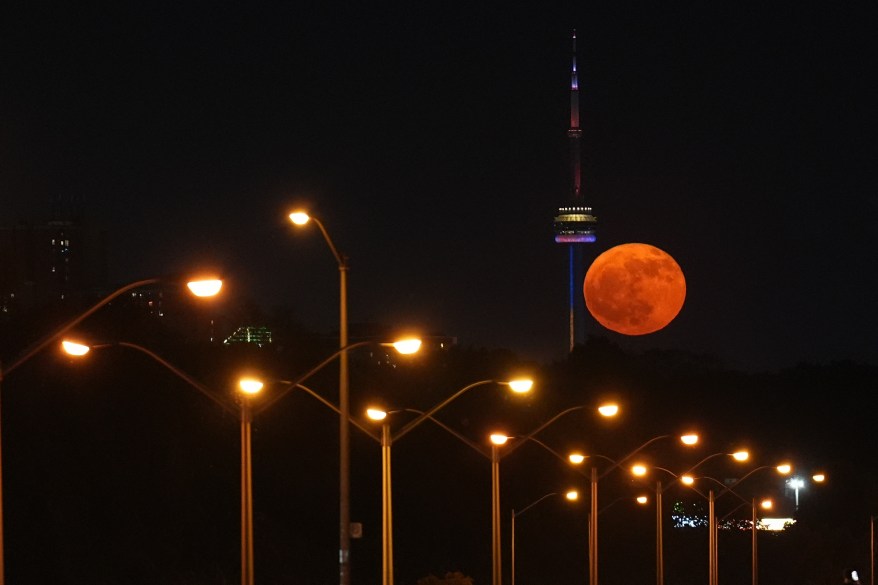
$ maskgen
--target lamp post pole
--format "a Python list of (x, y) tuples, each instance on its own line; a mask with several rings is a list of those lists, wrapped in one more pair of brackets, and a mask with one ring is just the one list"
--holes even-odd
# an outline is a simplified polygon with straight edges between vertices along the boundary
[(589, 585), (597, 585), (598, 581), (598, 533), (597, 529), (598, 525), (598, 497), (597, 499), (598, 478), (597, 467), (591, 467), (590, 485), (589, 544), (590, 572)]
[(500, 548), (501, 544), (500, 525), (500, 492), (499, 463), (500, 459), (499, 452), (499, 444), (492, 441), (491, 450), (492, 499), (492, 585), (501, 585), (501, 552)]
[(254, 585), (253, 535), (253, 515), (251, 437), (252, 412), (250, 406), (249, 396), (242, 396), (240, 402), (241, 460), (241, 569), (242, 573), (241, 580), (242, 585)]
[(752, 541), (752, 551), (751, 555), (752, 565), (752, 585), (758, 585), (758, 561), (757, 538), (757, 507), (755, 497), (752, 500), (752, 515), (751, 519)]
[(662, 506), (662, 482), (657, 480), (656, 485), (656, 540), (656, 577), (657, 585), (664, 585), (664, 580), (663, 544), (663, 529)]
[(339, 252), (325, 227), (319, 219), (304, 212), (294, 212), (289, 215), (289, 219), (296, 225), (303, 225), (311, 221), (317, 225), (324, 239), (337, 262), (339, 274), (339, 347), (342, 348), (339, 357), (339, 571), (340, 585), (350, 585), (350, 439), (349, 435), (350, 427), (349, 379), (348, 356), (345, 349), (348, 344), (348, 322), (347, 275), (349, 268), (347, 256)]
[(393, 585), (393, 555), (392, 532), (392, 497), (391, 466), (391, 450), (392, 438), (389, 424), (386, 420), (382, 425), (381, 445), (382, 455), (382, 560), (382, 585)]
[[(340, 416), (339, 431), (340, 453), (339, 483), (340, 503), (340, 549), (339, 556), (341, 585), (350, 585), (350, 455), (349, 418), (350, 414), (348, 352), (343, 350), (339, 356), (339, 404)], [(348, 344), (347, 287), (347, 275), (348, 269), (347, 258), (337, 253), (340, 284), (339, 317), (339, 348), (345, 348)]]
[(708, 518), (709, 546), (709, 585), (715, 585), (715, 565), (716, 561), (715, 530), (715, 495), (712, 488), (709, 492), (709, 514)]

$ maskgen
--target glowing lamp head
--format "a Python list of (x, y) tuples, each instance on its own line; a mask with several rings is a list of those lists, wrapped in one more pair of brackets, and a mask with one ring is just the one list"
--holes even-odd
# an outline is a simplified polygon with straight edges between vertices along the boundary
[(685, 485), (690, 485), (690, 486), (694, 484), (694, 477), (690, 475), (682, 475), (680, 478), (681, 483)]
[(765, 499), (760, 502), (760, 507), (763, 509), (769, 510), (773, 508), (773, 503), (771, 499)]
[(607, 417), (612, 417), (617, 415), (619, 411), (619, 406), (614, 403), (608, 403), (602, 405), (598, 407), (598, 411), (602, 416)]
[(565, 498), (570, 501), (574, 501), (578, 500), (579, 494), (577, 490), (570, 490), (565, 494)]
[(632, 474), (636, 476), (641, 477), (646, 475), (648, 470), (646, 466), (642, 464), (634, 464), (631, 468)]
[(403, 355), (410, 355), (418, 352), (422, 343), (420, 339), (414, 338), (410, 338), (408, 339), (403, 339), (393, 342), (392, 345), (397, 352)]
[(259, 393), (263, 388), (264, 384), (259, 380), (252, 378), (243, 378), (239, 380), (239, 390), (243, 393), (249, 395), (254, 395)]
[(573, 464), (578, 465), (584, 462), (586, 456), (581, 453), (576, 452), (572, 453), (568, 456), (568, 460)]
[(86, 354), (90, 351), (90, 346), (67, 340), (63, 340), (61, 344), (63, 351), (70, 355), (75, 356), (82, 356)]
[(503, 445), (507, 442), (509, 438), (507, 435), (499, 433), (494, 433), (490, 435), (490, 440), (492, 444), (497, 445)]
[(310, 219), (310, 215), (305, 212), (301, 211), (297, 211), (289, 214), (289, 218), (292, 223), (296, 225), (304, 225), (308, 223)]
[(790, 464), (784, 463), (777, 466), (776, 469), (780, 474), (785, 475), (789, 474), (792, 470), (792, 466)]
[(743, 451), (738, 451), (734, 453), (732, 453), (732, 457), (737, 461), (741, 461), (741, 462), (745, 461), (749, 459), (749, 452), (745, 450), (741, 450)]
[(529, 379), (516, 379), (508, 382), (507, 384), (513, 392), (522, 394), (528, 392), (532, 389), (533, 385), (533, 380)]
[(812, 480), (818, 483), (820, 483), (824, 482), (826, 478), (824, 473), (817, 473), (812, 476)]
[(643, 505), (647, 504), (649, 500), (647, 496), (643, 495), (641, 495), (636, 498), (636, 502), (639, 504)]
[(698, 435), (693, 433), (685, 434), (680, 437), (681, 442), (685, 445), (690, 446), (697, 444), (699, 439)]
[(382, 409), (374, 408), (368, 408), (366, 412), (368, 418), (372, 420), (379, 421), (386, 419), (388, 413)]
[(203, 280), (191, 281), (186, 284), (192, 294), (198, 297), (211, 297), (218, 294), (222, 286), (222, 280), (218, 279), (207, 279)]

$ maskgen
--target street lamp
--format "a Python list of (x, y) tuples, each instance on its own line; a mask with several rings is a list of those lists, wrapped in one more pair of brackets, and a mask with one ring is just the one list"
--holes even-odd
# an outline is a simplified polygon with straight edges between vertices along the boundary
[[(602, 458), (610, 462), (611, 466), (599, 474), (596, 465), (591, 467), (590, 477), (591, 509), (589, 516), (589, 562), (590, 572), (589, 585), (597, 585), (598, 581), (598, 481), (629, 460), (648, 446), (660, 440), (671, 437), (671, 435), (659, 435), (647, 441), (617, 461), (601, 455), (592, 455), (593, 458)], [(694, 446), (698, 441), (698, 435), (693, 433), (687, 433), (679, 436), (680, 443), (687, 447)], [(587, 457), (580, 453), (572, 453), (568, 458), (569, 462), (575, 465), (581, 464)]]
[[(788, 475), (792, 470), (792, 466), (786, 462), (775, 466), (768, 465), (756, 467), (734, 482), (727, 484), (711, 477), (694, 478), (689, 475), (684, 476), (683, 482), (690, 486), (703, 497), (707, 497), (709, 506), (708, 522), (709, 542), (709, 585), (718, 585), (718, 568), (717, 523), (715, 511), (715, 500), (728, 492), (735, 493), (734, 489), (753, 474), (766, 469), (775, 469), (780, 475)], [(705, 479), (718, 484), (723, 488), (718, 494), (711, 488), (707, 496), (694, 487), (694, 479)]]
[[(507, 448), (503, 455), (507, 456), (529, 441), (536, 443), (562, 459), (557, 453), (536, 438), (536, 435), (563, 417), (570, 413), (588, 408), (593, 408), (593, 405), (584, 404), (571, 407), (561, 411), (529, 433), (520, 437), (521, 440)], [(589, 565), (590, 579), (593, 575), (593, 566), (595, 555), (594, 549), (596, 520), (592, 522), (591, 515), (597, 516), (595, 484), (593, 480), (592, 487), (592, 509), (589, 515)], [(600, 415), (606, 418), (612, 418), (618, 415), (620, 409), (617, 403), (609, 402), (598, 405), (597, 410)], [(499, 515), (496, 529), (499, 539)], [(499, 543), (495, 551), (495, 555), (499, 556)], [(496, 577), (498, 582), (493, 585), (499, 585), (499, 571)], [(578, 462), (582, 462), (586, 458), (582, 455)]]
[[(259, 393), (263, 387), (263, 382), (253, 378), (243, 378), (238, 381), (239, 407), (237, 412), (216, 394), (147, 348), (133, 343), (120, 342), (115, 345), (137, 350), (148, 355), (223, 408), (223, 409), (239, 415), (241, 440), (241, 527), (240, 531), (241, 543), (241, 585), (253, 585), (254, 579), (253, 544), (251, 429), (253, 410), (251, 404), (252, 397)], [(62, 344), (63, 350), (70, 355), (80, 357), (87, 355), (91, 349), (102, 349), (111, 345), (86, 346), (66, 339)]]
[[(349, 420), (350, 413), (348, 356), (346, 351), (341, 351), (339, 358), (339, 526), (339, 571), (340, 585), (350, 585), (350, 453)], [(320, 220), (303, 211), (295, 211), (288, 216), (293, 225), (302, 226), (313, 221), (317, 226), (337, 263), (339, 274), (339, 348), (345, 348), (348, 344), (347, 276), (349, 268), (347, 256), (339, 252), (332, 239)]]
[(241, 507), (242, 585), (254, 585), (253, 535), (253, 516), (251, 434), (252, 413), (251, 399), (262, 390), (264, 385), (262, 381), (251, 378), (243, 378), (239, 380), (240, 401), (241, 449)]
[(490, 435), (491, 449), (492, 502), (492, 585), (502, 585), (501, 574), (501, 531), (500, 508), (500, 488), (499, 465), (500, 459), (499, 448), (507, 443), (509, 437), (500, 433), (494, 433)]
[[(176, 281), (178, 279), (160, 278), (152, 278), (132, 282), (112, 292), (85, 311), (49, 334), (25, 350), (5, 368), (0, 360), (0, 396), (2, 396), (2, 385), (6, 376), (101, 308), (128, 291), (153, 284)], [(187, 284), (190, 293), (198, 297), (211, 297), (219, 293), (223, 282), (216, 278), (190, 280)], [(0, 585), (5, 585), (5, 552), (2, 486), (2, 428), (0, 428)]]
[[(531, 503), (519, 511), (512, 509), (511, 514), (511, 531), (510, 538), (511, 542), (510, 555), (510, 564), (511, 568), (510, 577), (510, 581), (511, 585), (515, 585), (515, 538), (516, 534), (515, 529), (515, 524), (516, 518), (541, 502), (552, 496), (559, 495), (556, 491), (544, 495)], [(564, 494), (567, 501), (574, 501), (578, 500), (578, 491), (574, 490), (569, 490)]]
[[(806, 481), (799, 476), (789, 478), (786, 482), (786, 485), (790, 488), (794, 490), (795, 510), (797, 511), (799, 507), (799, 490), (807, 486)], [(821, 483), (825, 481), (825, 474), (821, 473), (814, 473), (811, 478), (815, 483)]]
[[(718, 524), (744, 506), (749, 506), (751, 509), (751, 580), (752, 585), (758, 585), (758, 551), (757, 546), (758, 518), (757, 501), (755, 497), (748, 501), (736, 493), (732, 493), (742, 501), (738, 506), (727, 513), (723, 517), (719, 519)], [(759, 507), (767, 510), (773, 508), (773, 503), (771, 499), (765, 498), (759, 502)]]
[(741, 450), (734, 453), (715, 453), (704, 458), (693, 466), (685, 473), (678, 475), (664, 467), (653, 466), (654, 469), (670, 474), (673, 478), (671, 482), (663, 486), (661, 481), (657, 480), (655, 486), (656, 516), (656, 585), (664, 585), (663, 520), (663, 506), (662, 502), (663, 494), (679, 480), (690, 485), (693, 480), (690, 474), (703, 464), (712, 459), (722, 456), (729, 456), (738, 461), (746, 461), (749, 457), (749, 452)]
[[(381, 444), (382, 448), (382, 585), (393, 585), (392, 504), (391, 449), (392, 444), (426, 420), (430, 419), (444, 427), (433, 418), (438, 411), (463, 394), (476, 387), (491, 384), (507, 386), (516, 394), (523, 394), (529, 392), (534, 384), (531, 379), (516, 379), (506, 382), (491, 380), (482, 380), (465, 386), (427, 411), (423, 412), (406, 409), (388, 411), (376, 408), (368, 408), (367, 415), (370, 419), (382, 422)], [(401, 411), (416, 412), (420, 415), (404, 426), (394, 435), (391, 431), (388, 415)]]
[[(142, 346), (127, 342), (89, 346), (65, 339), (62, 344), (63, 351), (73, 356), (84, 356), (92, 349), (101, 349), (115, 345), (137, 350), (151, 357), (226, 410), (240, 416), (241, 428), (241, 585), (254, 585), (252, 493), (251, 434), (252, 416), (274, 402), (264, 402), (259, 409), (255, 409), (251, 399), (263, 389), (263, 382), (254, 378), (239, 379), (239, 410), (237, 411), (218, 397), (218, 395), (152, 351)], [(341, 349), (292, 382), (287, 382), (284, 392), (297, 387), (302, 388), (322, 401), (318, 395), (303, 386), (303, 382), (340, 354)], [(402, 352), (412, 353), (419, 345), (416, 340), (403, 340), (390, 344)]]

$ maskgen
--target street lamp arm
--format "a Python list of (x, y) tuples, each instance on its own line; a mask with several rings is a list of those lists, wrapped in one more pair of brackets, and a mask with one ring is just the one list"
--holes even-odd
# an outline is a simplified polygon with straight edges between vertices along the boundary
[(118, 289), (101, 300), (86, 311), (48, 335), (25, 351), (4, 370), (0, 374), (0, 381), (5, 374), (14, 370), (50, 344), (55, 340), (61, 337), (99, 309), (121, 295), (131, 290), (139, 287), (157, 283), (164, 279), (158, 278), (152, 278), (134, 282), (126, 285)]
[[(418, 421), (429, 420), (475, 450), (481, 455), (489, 459), (491, 458), (490, 453), (486, 452), (479, 444), (469, 439), (430, 415), (428, 411), (427, 413), (414, 409), (403, 409), (403, 410), (419, 414)], [(400, 432), (392, 438), (394, 442), (400, 438), (404, 433)], [(408, 428), (413, 428), (414, 425), (407, 425)], [(405, 430), (405, 427), (401, 430)]]
[(341, 254), (336, 247), (328, 232), (322, 223), (318, 218), (311, 216), (310, 220), (316, 223), (323, 237), (331, 251), (337, 262), (340, 270), (347, 269), (347, 257)]
[(238, 410), (221, 399), (213, 392), (205, 386), (184, 372), (179, 369), (157, 354), (150, 350), (142, 346), (132, 343), (123, 341), (115, 343), (116, 345), (137, 350), (147, 355), (165, 367), (228, 412), (238, 417)]
[(484, 380), (472, 383), (462, 388), (452, 395), (431, 408), (425, 412), (421, 413), (420, 416), (403, 426), (393, 440), (397, 440), (422, 423), (426, 419), (432, 419), (439, 424), (433, 417), (436, 413), (457, 398), (471, 389), (478, 386), (494, 383), (494, 380)]
[[(294, 387), (301, 389), (341, 416), (341, 412), (339, 408), (331, 402), (323, 397), (314, 390), (300, 383)], [(381, 439), (379, 435), (374, 434), (371, 430), (357, 422), (353, 417), (349, 417), (349, 422), (356, 427), (365, 433), (371, 438), (380, 443)]]
[(269, 400), (264, 403), (258, 408), (257, 413), (265, 410), (291, 391), (327, 365), (333, 360), (340, 355), (351, 349), (373, 343), (372, 341), (361, 341), (343, 346), (337, 350), (315, 366), (294, 380), (289, 382), (285, 382), (286, 386), (279, 391)]
[(716, 522), (721, 522), (745, 506), (751, 507), (755, 504), (751, 501), (742, 499), (742, 502), (737, 506), (721, 517)]
[(567, 409), (560, 412), (547, 421), (540, 425), (535, 429), (522, 437), (523, 440), (509, 446), (504, 452), (504, 457), (510, 454), (525, 443), (528, 440), (532, 440), (540, 432), (562, 417), (570, 413), (587, 408), (589, 405), (578, 405)]
[(649, 440), (616, 462), (602, 473), (599, 475), (598, 479), (601, 479), (614, 470), (623, 464), (628, 460), (651, 444), (659, 440), (669, 437), (671, 435), (660, 435)]
[(737, 486), (742, 482), (755, 473), (761, 470), (772, 468), (773, 467), (769, 465), (757, 467), (750, 471), (742, 477), (734, 482), (725, 487), (725, 488), (716, 495), (716, 498), (718, 498), (722, 495), (728, 492), (734, 493), (733, 489)]
[(541, 497), (533, 502), (522, 509), (518, 511), (513, 511), (513, 516), (514, 518), (519, 516), (528, 510), (544, 500), (552, 496), (557, 495), (557, 492), (552, 492), (547, 494), (546, 494)]

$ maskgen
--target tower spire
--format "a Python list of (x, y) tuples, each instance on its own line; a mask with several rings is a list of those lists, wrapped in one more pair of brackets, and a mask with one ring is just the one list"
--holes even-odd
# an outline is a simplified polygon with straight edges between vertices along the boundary
[(579, 95), (576, 52), (576, 32), (574, 28), (572, 39), (572, 56), (570, 96), (570, 125), (568, 132), (571, 154), (570, 158), (571, 170), (571, 198), (574, 203), (582, 203), (581, 164), (580, 144), (581, 132), (579, 124)]
[(577, 65), (576, 32), (574, 28), (572, 36), (572, 51), (570, 93), (570, 126), (567, 131), (570, 148), (570, 192), (568, 204), (557, 209), (553, 224), (556, 243), (568, 246), (569, 264), (569, 286), (568, 290), (569, 306), (569, 349), (572, 351), (576, 343), (584, 343), (585, 309), (583, 286), (585, 270), (582, 244), (596, 242), (595, 228), (597, 221), (590, 206), (586, 205), (582, 187), (580, 142), (581, 138), (579, 103), (579, 87)]

